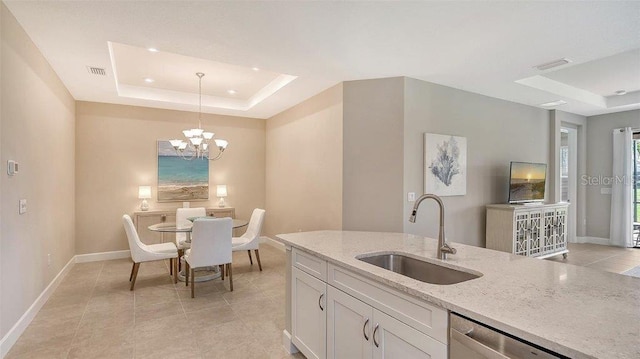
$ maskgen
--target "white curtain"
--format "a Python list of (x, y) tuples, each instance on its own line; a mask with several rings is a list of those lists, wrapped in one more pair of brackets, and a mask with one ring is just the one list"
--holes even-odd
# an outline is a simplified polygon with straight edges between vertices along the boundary
[(613, 130), (613, 170), (611, 207), (610, 240), (612, 245), (624, 247), (632, 247), (633, 217), (633, 142), (633, 133), (630, 127)]

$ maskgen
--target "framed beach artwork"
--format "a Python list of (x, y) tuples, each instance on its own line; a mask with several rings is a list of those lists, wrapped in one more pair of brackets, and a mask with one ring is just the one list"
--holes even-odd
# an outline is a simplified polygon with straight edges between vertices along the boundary
[[(171, 145), (169, 141), (165, 140), (157, 140), (158, 167), (158, 202), (207, 200), (209, 197), (209, 161), (205, 159), (200, 159), (186, 160), (179, 156)], [(185, 150), (185, 156), (189, 157), (193, 154)]]
[(425, 133), (424, 138), (424, 187), (425, 193), (430, 193), (442, 196), (466, 195), (467, 155), (467, 141), (465, 137)]

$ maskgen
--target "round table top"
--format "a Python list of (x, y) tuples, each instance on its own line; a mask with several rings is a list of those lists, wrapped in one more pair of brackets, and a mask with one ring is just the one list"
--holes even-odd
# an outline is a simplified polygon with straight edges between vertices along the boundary
[[(148, 227), (149, 230), (157, 232), (166, 232), (177, 233), (181, 232), (183, 233), (192, 231), (192, 225), (177, 227), (175, 222), (164, 222), (160, 223), (154, 224)], [(242, 227), (248, 225), (248, 221), (240, 219), (233, 219), (233, 227), (234, 229)]]

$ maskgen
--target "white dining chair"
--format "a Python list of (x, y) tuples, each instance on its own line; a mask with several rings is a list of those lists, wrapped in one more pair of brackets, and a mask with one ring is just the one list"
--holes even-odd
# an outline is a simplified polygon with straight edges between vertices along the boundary
[[(229, 280), (230, 291), (233, 291), (232, 272), (232, 257), (231, 244), (233, 220), (228, 218), (206, 218), (196, 219), (193, 224), (193, 228), (191, 238), (191, 248), (186, 250), (184, 256), (186, 266), (185, 271), (185, 285), (189, 285), (189, 278), (191, 278), (191, 297), (195, 298), (195, 282), (194, 269), (203, 267), (216, 266), (222, 266), (223, 274), (226, 269)], [(224, 281), (224, 273), (222, 278)]]
[(172, 273), (174, 278), (174, 283), (177, 283), (177, 266), (178, 252), (174, 243), (166, 243), (146, 245), (140, 239), (130, 216), (125, 214), (122, 218), (129, 245), (131, 257), (133, 261), (133, 265), (130, 277), (131, 286), (129, 290), (133, 291), (140, 263), (145, 262), (170, 259), (170, 273)]
[(236, 237), (232, 238), (232, 251), (236, 251), (247, 250), (251, 265), (253, 265), (253, 261), (251, 255), (251, 250), (254, 250), (260, 271), (262, 271), (261, 263), (259, 253), (259, 241), (266, 211), (262, 209), (256, 208), (253, 212), (246, 231), (241, 237)]
[[(203, 207), (196, 207), (194, 208), (178, 208), (176, 212), (176, 228), (187, 228), (191, 226), (192, 222), (188, 220), (188, 218), (195, 217), (206, 217), (206, 209)], [(178, 251), (179, 259), (183, 256), (185, 250), (191, 247), (187, 241), (189, 234), (183, 232), (179, 232), (175, 234), (176, 244)], [(178, 269), (181, 270), (181, 266), (179, 261), (178, 265)]]

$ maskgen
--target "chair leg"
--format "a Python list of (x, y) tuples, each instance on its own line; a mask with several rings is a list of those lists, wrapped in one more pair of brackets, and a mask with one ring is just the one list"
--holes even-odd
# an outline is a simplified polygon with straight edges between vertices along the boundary
[(178, 271), (180, 271), (182, 270), (181, 265), (181, 258), (182, 258), (184, 254), (184, 250), (183, 249), (179, 249), (178, 252)]
[(170, 270), (170, 275), (174, 274), (173, 273), (173, 258), (170, 258), (169, 268)]
[(191, 287), (191, 298), (194, 298), (195, 296), (195, 276), (194, 269), (192, 268), (190, 268), (191, 276), (192, 280)]
[(189, 265), (187, 261), (185, 261), (185, 286), (188, 286), (189, 282), (189, 278), (190, 270)]
[(230, 262), (228, 265), (227, 263), (228, 269), (228, 274), (230, 286), (230, 290), (232, 293), (233, 289), (232, 272), (232, 265)]
[(134, 263), (134, 266), (132, 270), (132, 279), (130, 289), (130, 291), (133, 291), (135, 283), (137, 276), (140, 263)]
[(225, 274), (224, 269), (225, 265), (219, 265), (219, 267), (221, 275), (221, 280), (224, 281)]
[(178, 264), (179, 258), (174, 258), (173, 261), (173, 268), (174, 284), (177, 284), (178, 278)]
[(133, 277), (134, 271), (136, 264), (137, 263), (133, 263), (132, 267), (129, 281), (131, 282)]
[(256, 248), (255, 253), (257, 260), (260, 272), (261, 271), (262, 271), (261, 263), (259, 254), (259, 250), (257, 249)]
[(251, 252), (252, 251), (248, 250), (247, 251), (249, 257), (250, 263), (250, 265), (253, 265), (253, 263), (252, 259)]

